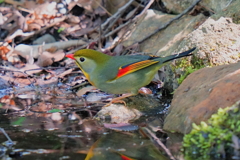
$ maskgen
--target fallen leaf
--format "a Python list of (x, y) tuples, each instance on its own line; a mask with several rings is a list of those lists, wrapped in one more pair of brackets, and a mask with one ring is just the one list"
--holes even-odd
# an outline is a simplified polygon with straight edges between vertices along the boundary
[(67, 75), (71, 73), (72, 73), (73, 69), (69, 69), (60, 74), (56, 76), (58, 76), (58, 77), (62, 78)]
[(7, 59), (6, 54), (11, 50), (9, 49), (5, 46), (0, 46), (0, 57), (1, 59), (6, 61)]
[(37, 85), (41, 86), (42, 87), (46, 87), (50, 85), (57, 85), (58, 81), (58, 78), (56, 77), (52, 77), (51, 79), (47, 80), (38, 79), (37, 81)]
[(92, 86), (87, 86), (89, 87), (85, 87), (77, 91), (76, 95), (77, 93), (77, 97), (78, 95), (80, 97), (86, 93), (94, 89), (96, 89), (96, 87)]
[(36, 63), (38, 66), (43, 67), (48, 66), (55, 62), (57, 62), (61, 60), (65, 57), (65, 53), (61, 50), (62, 51), (58, 51), (54, 53), (52, 53), (45, 51), (41, 54), (40, 55), (38, 58), (38, 61)]
[(35, 64), (26, 64), (25, 67), (24, 67), (20, 69), (15, 68), (11, 70), (16, 72), (13, 72), (13, 75), (16, 77), (27, 77), (29, 75), (33, 75), (34, 73), (38, 73), (42, 71), (42, 69), (38, 66)]

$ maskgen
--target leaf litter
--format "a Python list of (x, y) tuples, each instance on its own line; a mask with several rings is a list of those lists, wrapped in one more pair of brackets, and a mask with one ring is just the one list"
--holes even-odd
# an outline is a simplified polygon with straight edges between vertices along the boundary
[[(0, 56), (1, 60), (0, 73), (1, 90), (0, 99), (0, 112), (6, 114), (12, 125), (17, 126), (17, 130), (33, 133), (40, 130), (56, 130), (58, 133), (58, 137), (67, 137), (75, 139), (77, 137), (85, 137), (78, 140), (84, 146), (91, 144), (102, 134), (108, 134), (110, 129), (121, 131), (133, 131), (138, 129), (138, 126), (127, 123), (130, 119), (124, 119), (124, 122), (119, 121), (119, 125), (107, 125), (92, 119), (104, 105), (108, 103), (113, 97), (113, 95), (109, 95), (93, 88), (87, 83), (86, 79), (81, 72), (71, 60), (65, 58), (65, 54), (72, 53), (77, 50), (85, 48), (95, 49), (110, 55), (128, 54), (133, 52), (137, 52), (139, 47), (137, 43), (127, 48), (122, 45), (121, 42), (129, 31), (129, 25), (134, 22), (143, 15), (146, 10), (150, 7), (153, 1), (118, 1), (122, 3), (114, 4), (110, 1), (99, 0), (95, 1), (88, 0), (84, 1), (75, 1), (68, 3), (64, 1), (58, 3), (51, 1), (17, 1), (5, 0), (0, 6), (0, 40)], [(59, 150), (46, 150), (47, 153), (57, 153)], [(74, 153), (84, 153), (84, 147)], [(134, 119), (143, 114), (140, 114), (129, 117)], [(33, 154), (39, 151), (32, 151)], [(76, 85), (81, 85), (79, 89)], [(86, 140), (86, 135), (90, 138)]]

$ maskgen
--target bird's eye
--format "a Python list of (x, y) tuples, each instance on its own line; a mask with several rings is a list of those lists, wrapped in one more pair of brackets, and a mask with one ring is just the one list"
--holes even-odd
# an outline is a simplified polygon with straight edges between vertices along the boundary
[(81, 57), (80, 60), (82, 62), (86, 61), (85, 60), (85, 58)]

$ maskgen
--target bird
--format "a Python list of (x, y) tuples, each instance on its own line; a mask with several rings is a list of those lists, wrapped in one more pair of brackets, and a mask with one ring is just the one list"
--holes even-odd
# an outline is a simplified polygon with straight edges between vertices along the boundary
[(133, 55), (111, 56), (105, 54), (95, 50), (89, 49), (82, 49), (77, 51), (73, 54), (66, 55), (66, 57), (74, 60), (85, 76), (91, 85), (102, 91), (113, 94), (123, 94), (125, 95), (112, 99), (111, 103), (126, 103), (121, 101), (122, 99), (130, 96), (137, 95), (140, 88), (149, 84), (154, 77), (158, 70), (167, 62), (190, 55), (196, 49), (195, 47), (191, 49), (181, 53), (164, 57), (159, 57), (144, 55)]

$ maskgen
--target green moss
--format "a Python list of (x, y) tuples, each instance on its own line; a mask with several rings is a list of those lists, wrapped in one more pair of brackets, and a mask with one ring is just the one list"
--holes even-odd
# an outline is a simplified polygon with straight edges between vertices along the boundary
[(205, 67), (203, 60), (200, 59), (193, 55), (191, 60), (189, 63), (188, 58), (184, 58), (176, 62), (177, 63), (173, 66), (172, 67), (172, 68), (175, 73), (177, 69), (182, 68), (180, 69), (184, 71), (184, 75), (183, 73), (177, 80), (180, 85), (183, 81), (187, 76), (195, 71)]
[(198, 160), (214, 158), (219, 158), (224, 151), (226, 153), (230, 155), (234, 153), (228, 153), (234, 150), (232, 140), (232, 136), (237, 135), (235, 136), (240, 136), (240, 101), (234, 105), (230, 107), (224, 108), (225, 109), (220, 108), (216, 114), (213, 114), (207, 123), (203, 122), (199, 125), (193, 124), (193, 128), (192, 131), (184, 136), (183, 146), (185, 157), (185, 159), (193, 159)]
[(184, 74), (180, 76), (181, 77), (177, 79), (179, 85), (180, 84), (181, 84), (186, 77), (190, 74), (199, 69), (195, 69), (191, 67), (193, 66), (191, 66), (185, 69), (185, 73)]

